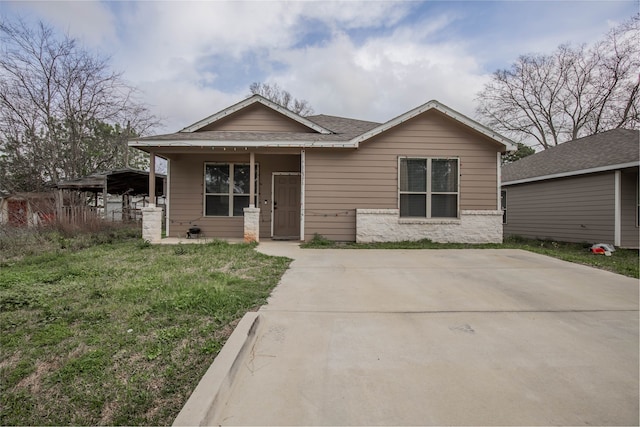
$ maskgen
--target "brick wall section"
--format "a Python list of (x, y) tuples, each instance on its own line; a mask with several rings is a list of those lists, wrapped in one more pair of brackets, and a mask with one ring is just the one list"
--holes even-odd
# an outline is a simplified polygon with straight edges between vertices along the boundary
[(452, 218), (432, 219), (408, 218), (399, 218), (399, 209), (356, 209), (356, 241), (361, 243), (380, 242), (415, 241), (425, 239), (440, 243), (501, 243), (503, 235), (502, 226), (502, 212), (497, 210), (462, 210), (459, 219)]

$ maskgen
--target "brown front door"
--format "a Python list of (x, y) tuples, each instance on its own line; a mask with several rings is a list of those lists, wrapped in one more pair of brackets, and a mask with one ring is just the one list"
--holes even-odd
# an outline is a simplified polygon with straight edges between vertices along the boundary
[(300, 175), (278, 174), (274, 174), (273, 220), (273, 238), (278, 239), (300, 239)]

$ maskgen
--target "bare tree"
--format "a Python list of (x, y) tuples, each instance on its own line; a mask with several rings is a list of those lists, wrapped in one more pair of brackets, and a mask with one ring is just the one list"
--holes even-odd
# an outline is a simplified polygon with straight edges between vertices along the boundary
[(156, 124), (155, 119), (144, 106), (135, 101), (135, 89), (127, 85), (120, 74), (110, 70), (109, 59), (83, 49), (77, 40), (68, 36), (58, 37), (52, 28), (41, 22), (36, 28), (30, 28), (24, 21), (0, 23), (0, 187), (10, 191), (30, 191), (39, 189), (47, 182), (73, 178), (110, 168), (127, 166), (131, 155), (134, 163), (144, 161), (138, 153), (128, 153), (127, 136), (143, 133)]
[(507, 70), (497, 70), (476, 98), (479, 104), (477, 112), (481, 119), (494, 128), (524, 142), (539, 145), (545, 149), (569, 140), (617, 128), (637, 129), (640, 125), (640, 100), (639, 93), (640, 45), (638, 25), (640, 15), (636, 15), (632, 19), (613, 29), (600, 41), (590, 47), (561, 45), (550, 55), (523, 55)]
[(309, 105), (308, 101), (295, 98), (287, 91), (281, 88), (276, 84), (271, 85), (266, 83), (253, 82), (249, 88), (251, 94), (257, 94), (288, 109), (293, 112), (299, 115), (304, 116), (312, 115), (314, 112), (313, 108)]

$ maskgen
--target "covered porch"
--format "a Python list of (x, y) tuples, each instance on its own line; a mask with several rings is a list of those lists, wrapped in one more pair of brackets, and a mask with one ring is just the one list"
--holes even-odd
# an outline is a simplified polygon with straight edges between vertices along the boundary
[[(166, 218), (164, 231), (165, 239), (191, 239), (204, 240), (218, 239), (251, 242), (263, 239), (286, 240), (304, 240), (304, 216), (305, 149), (278, 147), (266, 149), (247, 147), (217, 147), (148, 147), (152, 162), (150, 171), (154, 171), (156, 155), (167, 160)], [(150, 200), (150, 207), (143, 209), (143, 239), (160, 244), (162, 232), (162, 211), (155, 206), (155, 200)], [(153, 188), (149, 188), (149, 194), (154, 194)], [(154, 183), (151, 175), (148, 183)]]

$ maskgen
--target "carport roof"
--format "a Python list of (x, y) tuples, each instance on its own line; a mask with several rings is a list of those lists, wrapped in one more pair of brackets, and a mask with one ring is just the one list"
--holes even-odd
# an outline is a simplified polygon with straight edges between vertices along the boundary
[[(111, 194), (147, 195), (149, 188), (149, 172), (135, 169), (121, 169), (119, 170), (113, 170), (95, 174), (85, 177), (69, 180), (61, 181), (55, 184), (55, 188), (92, 192), (99, 192), (103, 191), (106, 178), (107, 192)], [(156, 174), (156, 195), (163, 195), (163, 182), (166, 176), (161, 174)]]

